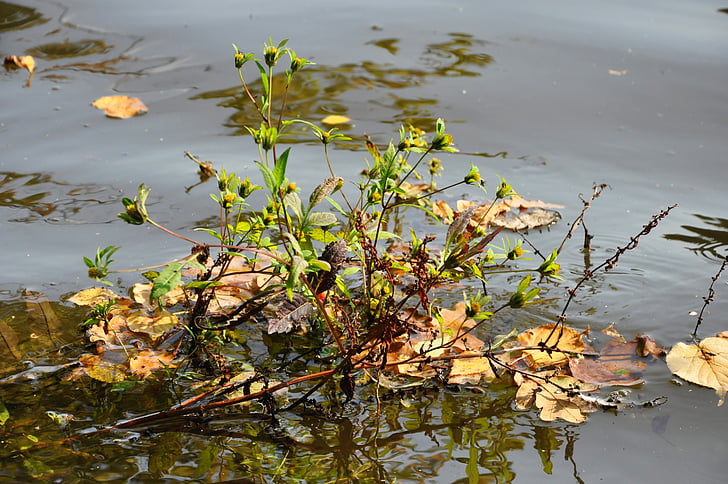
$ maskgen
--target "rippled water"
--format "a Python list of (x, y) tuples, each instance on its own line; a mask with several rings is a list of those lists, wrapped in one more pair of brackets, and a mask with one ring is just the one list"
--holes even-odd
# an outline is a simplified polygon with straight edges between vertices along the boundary
[[(372, 2), (344, 6), (324, 1), (282, 2), (251, 6), (229, 1), (206, 5), (195, 2), (0, 2), (0, 48), (4, 55), (34, 55), (38, 66), (29, 88), (27, 71), (6, 68), (0, 76), (0, 266), (0, 321), (19, 337), (1, 357), (2, 400), (12, 417), (2, 427), (0, 481), (114, 482), (211, 481), (323, 482), (338, 478), (369, 482), (509, 482), (722, 481), (728, 423), (711, 390), (675, 385), (664, 365), (650, 369), (636, 399), (667, 395), (669, 404), (657, 409), (594, 415), (582, 426), (540, 422), (533, 412), (515, 412), (511, 388), (486, 388), (479, 392), (429, 389), (410, 395), (386, 396), (378, 415), (374, 395), (365, 391), (336, 418), (294, 412), (273, 426), (252, 407), (221, 419), (159, 433), (112, 433), (23, 457), (8, 453), (29, 444), (28, 435), (48, 441), (172, 405), (184, 396), (165, 384), (115, 393), (97, 384), (65, 383), (63, 373), (79, 342), (75, 328), (85, 314), (57, 300), (89, 284), (80, 257), (93, 254), (98, 246), (122, 245), (117, 261), (145, 265), (177, 257), (189, 249), (154, 231), (126, 226), (116, 219), (121, 197), (132, 195), (142, 181), (153, 188), (150, 208), (160, 222), (185, 232), (209, 218), (211, 182), (202, 185), (183, 150), (251, 175), (256, 152), (241, 125), (255, 120), (238, 91), (230, 43), (258, 52), (266, 38), (288, 38), (295, 52), (316, 62), (290, 97), (294, 114), (317, 120), (333, 112), (353, 119), (344, 129), (356, 139), (335, 153), (341, 175), (356, 175), (365, 156), (361, 141), (364, 132), (385, 143), (404, 121), (432, 128), (432, 118), (444, 117), (462, 153), (448, 157), (444, 185), (476, 162), (487, 179), (503, 175), (523, 196), (565, 205), (561, 225), (529, 238), (543, 248), (557, 244), (595, 182), (611, 185), (586, 216), (595, 249), (585, 257), (577, 239), (561, 259), (568, 283), (548, 290), (555, 297), (585, 269), (607, 258), (658, 211), (676, 202), (680, 206), (611, 273), (597, 277), (570, 309), (569, 323), (598, 330), (613, 322), (627, 337), (646, 332), (666, 347), (685, 339), (696, 323), (689, 313), (699, 309), (711, 278), (728, 252), (725, 176), (728, 118), (728, 17), (722, 4), (710, 1), (628, 2)], [(147, 115), (129, 120), (110, 120), (89, 105), (96, 98), (117, 93), (140, 97), (150, 108)], [(293, 151), (304, 191), (315, 185), (324, 166), (318, 146), (298, 139)], [(27, 289), (47, 295), (58, 318), (51, 342), (26, 310)], [(708, 336), (727, 329), (728, 289), (722, 278), (700, 334)], [(289, 350), (287, 343), (252, 334), (240, 358), (266, 347), (282, 358)], [(504, 321), (524, 328), (557, 315), (559, 303), (534, 308), (529, 320)], [(46, 411), (71, 413), (77, 418), (62, 430), (45, 415)], [(46, 349), (65, 342), (73, 346), (52, 354)], [(131, 275), (117, 282), (136, 282)]]

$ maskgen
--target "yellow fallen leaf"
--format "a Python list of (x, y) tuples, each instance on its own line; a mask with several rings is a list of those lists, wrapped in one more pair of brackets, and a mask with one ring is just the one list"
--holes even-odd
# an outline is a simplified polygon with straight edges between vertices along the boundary
[(168, 331), (176, 327), (179, 323), (177, 317), (168, 311), (164, 310), (156, 310), (153, 316), (148, 316), (144, 310), (139, 310), (131, 313), (126, 316), (127, 324), (129, 330), (139, 333), (148, 333), (154, 340)]
[(520, 345), (525, 346), (537, 346), (543, 342), (547, 348), (555, 346), (562, 351), (532, 350), (527, 350), (523, 352), (533, 367), (544, 367), (566, 363), (569, 355), (563, 352), (583, 352), (586, 347), (581, 337), (589, 331), (587, 330), (581, 332), (565, 326), (558, 328), (552, 332), (554, 328), (554, 323), (549, 323), (536, 328), (532, 328), (518, 335), (517, 340)]
[(628, 71), (626, 70), (620, 70), (622, 71), (617, 70), (609, 69), (608, 72), (611, 75), (618, 76), (622, 76), (626, 75)]
[(85, 289), (78, 292), (69, 298), (68, 301), (80, 306), (85, 306), (92, 307), (98, 304), (107, 302), (113, 299), (119, 299), (120, 297), (108, 288), (102, 287), (93, 287), (91, 288)]
[[(483, 378), (488, 381), (494, 380), (496, 376), (487, 358), (477, 356), (475, 357), (468, 357), (454, 360), (450, 369), (448, 376), (448, 384), (468, 384), (477, 385)], [(464, 356), (471, 352), (464, 352), (459, 355)], [(474, 352), (472, 354), (481, 354)]]
[(91, 104), (93, 106), (104, 111), (106, 116), (114, 118), (127, 118), (142, 114), (148, 111), (147, 106), (139, 99), (126, 96), (106, 96), (98, 99)]
[(666, 360), (667, 365), (672, 373), (692, 383), (714, 389), (719, 397), (718, 407), (723, 405), (728, 387), (728, 339), (721, 337), (710, 337), (703, 340), (697, 345), (689, 345), (682, 343), (676, 344), (667, 355)]
[(342, 124), (347, 123), (351, 121), (351, 120), (352, 119), (342, 115), (329, 115), (322, 119), (323, 123), (331, 125)]

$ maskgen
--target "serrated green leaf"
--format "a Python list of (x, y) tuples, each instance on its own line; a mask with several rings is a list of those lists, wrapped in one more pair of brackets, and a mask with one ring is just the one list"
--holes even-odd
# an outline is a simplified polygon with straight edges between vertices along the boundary
[(154, 281), (150, 296), (150, 301), (156, 302), (161, 306), (161, 298), (173, 289), (181, 284), (181, 272), (186, 263), (184, 262), (172, 262), (164, 269)]
[(329, 226), (338, 223), (336, 216), (330, 212), (315, 212), (310, 214), (309, 213), (308, 222), (309, 224), (315, 226)]
[(257, 164), (262, 174), (267, 188), (273, 193), (277, 192), (278, 185), (276, 185), (275, 180), (273, 173), (270, 169), (260, 162), (256, 161), (255, 163)]

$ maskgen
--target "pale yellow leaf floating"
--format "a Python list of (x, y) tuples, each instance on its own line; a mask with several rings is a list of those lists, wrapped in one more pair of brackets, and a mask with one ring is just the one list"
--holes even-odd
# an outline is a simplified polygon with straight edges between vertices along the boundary
[(459, 354), (464, 358), (454, 360), (448, 375), (448, 384), (467, 384), (476, 385), (480, 383), (481, 379), (488, 381), (494, 380), (496, 376), (487, 358), (478, 356), (470, 357), (465, 357), (470, 354), (481, 354), (477, 352), (465, 352)]
[(93, 287), (79, 291), (76, 293), (67, 300), (79, 306), (86, 306), (91, 307), (108, 302), (113, 299), (115, 300), (121, 298), (111, 290), (104, 287)]
[(546, 377), (548, 381), (532, 379), (521, 374), (515, 374), (515, 381), (518, 386), (516, 397), (516, 406), (521, 409), (527, 409), (534, 405), (541, 410), (539, 416), (543, 421), (552, 421), (559, 419), (574, 423), (581, 423), (586, 420), (587, 414), (595, 411), (596, 407), (582, 398), (579, 393), (570, 393), (563, 389), (577, 389), (581, 391), (588, 392), (596, 390), (596, 386), (587, 384), (567, 375), (552, 375), (547, 372), (541, 372), (536, 375)]
[(721, 337), (710, 337), (703, 340), (697, 345), (689, 345), (682, 343), (676, 344), (667, 355), (666, 360), (667, 365), (672, 373), (689, 382), (714, 389), (719, 397), (718, 407), (723, 405), (728, 387), (728, 339)]
[(322, 119), (323, 124), (333, 125), (349, 123), (352, 119), (342, 115), (329, 115)]
[(626, 70), (619, 70), (609, 69), (608, 72), (610, 75), (617, 76), (622, 76), (626, 75), (628, 71)]
[(106, 116), (114, 118), (127, 118), (148, 112), (147, 106), (139, 99), (126, 96), (106, 96), (98, 99), (91, 104), (93, 106), (104, 111)]
[(568, 352), (579, 353), (585, 351), (586, 347), (582, 338), (589, 330), (579, 331), (568, 327), (562, 326), (554, 330), (555, 324), (549, 323), (536, 328), (529, 329), (518, 335), (517, 340), (520, 345), (525, 346), (539, 346), (542, 342), (548, 349), (556, 345), (557, 349), (562, 351), (532, 350), (527, 350), (523, 352), (530, 364), (535, 367), (544, 367), (563, 364), (567, 362), (569, 356)]

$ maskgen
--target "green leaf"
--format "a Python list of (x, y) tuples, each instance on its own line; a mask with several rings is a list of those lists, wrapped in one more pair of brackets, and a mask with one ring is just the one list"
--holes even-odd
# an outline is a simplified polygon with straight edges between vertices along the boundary
[(173, 289), (181, 284), (181, 272), (186, 263), (187, 262), (172, 262), (164, 269), (154, 281), (150, 296), (150, 301), (158, 303), (161, 308), (161, 298)]
[(327, 226), (334, 225), (338, 223), (336, 216), (332, 213), (328, 212), (314, 212), (309, 215), (308, 220), (308, 224), (315, 226)]
[(335, 236), (329, 232), (317, 227), (309, 231), (307, 234), (311, 239), (324, 243), (329, 244), (327, 243), (333, 242), (337, 240), (336, 236)]
[(284, 198), (283, 202), (285, 207), (292, 209), (300, 222), (303, 218), (303, 213), (302, 202), (299, 195), (295, 191), (287, 194)]
[(288, 278), (286, 282), (286, 291), (289, 299), (293, 298), (293, 292), (299, 279), (301, 275), (308, 266), (307, 261), (298, 255), (294, 255), (291, 261), (291, 265), (289, 270), (289, 274)]
[(201, 231), (207, 233), (215, 238), (219, 240), (222, 240), (222, 236), (217, 232), (213, 230), (205, 228), (196, 228), (193, 230), (197, 231)]
[(287, 148), (278, 158), (275, 164), (272, 174), (277, 187), (280, 187), (283, 183), (285, 179), (285, 175), (287, 164), (288, 158), (291, 148)]
[(224, 283), (220, 281), (190, 281), (185, 287), (194, 289), (197, 288), (206, 289), (212, 287), (223, 285)]
[(257, 164), (263, 176), (265, 184), (271, 193), (276, 193), (279, 185), (275, 184), (275, 178), (272, 171), (266, 166), (260, 162), (256, 161), (255, 163)]
[(268, 79), (267, 72), (264, 66), (257, 60), (255, 60), (255, 64), (256, 64), (259, 70), (262, 84), (263, 84), (263, 89), (266, 94), (269, 92), (269, 84)]

